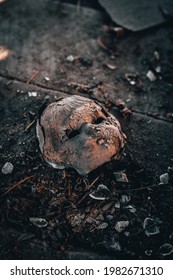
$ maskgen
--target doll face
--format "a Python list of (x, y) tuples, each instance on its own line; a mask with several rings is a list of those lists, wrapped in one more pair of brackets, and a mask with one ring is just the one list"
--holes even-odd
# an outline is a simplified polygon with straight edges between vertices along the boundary
[(37, 135), (39, 142), (40, 149), (45, 160), (55, 168), (61, 169), (70, 167), (76, 169), (78, 173), (83, 175), (87, 174), (99, 166), (112, 159), (113, 158), (118, 158), (119, 154), (125, 143), (125, 137), (121, 130), (118, 120), (104, 109), (100, 104), (90, 99), (78, 96), (73, 96), (71, 97), (63, 98), (49, 105), (43, 112), (37, 123)]

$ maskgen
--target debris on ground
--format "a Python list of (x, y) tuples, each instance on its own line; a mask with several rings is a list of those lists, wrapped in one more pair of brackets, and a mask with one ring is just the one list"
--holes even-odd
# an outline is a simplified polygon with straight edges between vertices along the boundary
[(145, 231), (145, 233), (147, 236), (156, 235), (154, 234), (159, 234), (160, 232), (160, 231), (155, 221), (151, 218), (147, 217), (144, 221), (143, 223), (143, 227)]
[(120, 233), (125, 230), (125, 228), (129, 226), (129, 221), (118, 221), (115, 226), (116, 231)]
[(159, 253), (163, 256), (167, 256), (172, 254), (173, 252), (173, 245), (172, 245), (168, 243), (164, 244), (159, 248)]
[(29, 220), (31, 223), (37, 227), (42, 228), (42, 227), (46, 227), (48, 224), (48, 222), (44, 219), (35, 217), (31, 217)]
[(154, 82), (156, 80), (156, 76), (154, 74), (151, 70), (149, 70), (146, 75), (147, 78), (152, 82)]
[(160, 184), (168, 184), (169, 182), (169, 174), (167, 173), (165, 173), (161, 175), (160, 178)]
[(4, 174), (8, 174), (12, 173), (12, 172), (14, 168), (13, 164), (9, 162), (6, 162), (3, 166), (1, 170), (2, 173)]
[(128, 107), (123, 100), (119, 99), (116, 99), (115, 101), (115, 105), (119, 110), (122, 115), (126, 118), (129, 118), (132, 114), (132, 112)]

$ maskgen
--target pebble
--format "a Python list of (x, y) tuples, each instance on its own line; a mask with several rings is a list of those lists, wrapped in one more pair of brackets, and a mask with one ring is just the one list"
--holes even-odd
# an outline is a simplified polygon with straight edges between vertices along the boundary
[(100, 184), (97, 188), (98, 191), (103, 191), (110, 192), (110, 191), (107, 186), (103, 185), (105, 184)]
[(41, 218), (33, 217), (29, 219), (30, 222), (39, 228), (42, 228), (47, 226), (48, 224), (48, 223), (45, 219)]
[(120, 201), (121, 203), (125, 204), (129, 202), (130, 202), (131, 198), (131, 196), (127, 195), (122, 195)]
[(125, 208), (129, 210), (129, 212), (134, 213), (136, 212), (136, 208), (131, 205), (127, 205)]
[(8, 174), (12, 173), (12, 172), (14, 168), (13, 164), (9, 162), (6, 162), (2, 168), (1, 171), (3, 174)]
[(116, 231), (120, 233), (125, 230), (125, 228), (129, 226), (129, 221), (118, 221), (115, 226), (115, 229), (118, 230)]
[(120, 252), (121, 250), (121, 246), (119, 242), (117, 241), (112, 240), (112, 242), (106, 247), (109, 247), (107, 248), (116, 252)]
[(70, 62), (73, 62), (75, 59), (76, 58), (72, 55), (68, 55), (70, 56), (67, 56), (66, 60)]
[(120, 201), (119, 203), (118, 198), (115, 202), (115, 206), (114, 204), (115, 208), (120, 209)]
[(168, 184), (169, 183), (168, 180), (169, 182), (169, 177), (168, 173), (165, 173), (161, 175), (160, 178), (160, 184)]
[(28, 96), (31, 97), (37, 97), (37, 92), (28, 92)]
[(115, 203), (112, 201), (110, 202), (109, 202), (102, 207), (102, 211), (106, 211)]
[(110, 221), (114, 218), (113, 215), (106, 215), (106, 219), (109, 221)]
[(154, 74), (151, 70), (149, 70), (146, 75), (147, 78), (152, 82), (154, 82), (156, 80), (156, 76)]
[(50, 78), (46, 76), (44, 77), (45, 81), (50, 81)]
[(128, 180), (127, 175), (123, 172), (114, 172), (113, 174), (115, 175), (117, 183), (118, 182), (128, 182)]
[(108, 223), (104, 222), (102, 223), (96, 228), (100, 229), (104, 229), (108, 227)]

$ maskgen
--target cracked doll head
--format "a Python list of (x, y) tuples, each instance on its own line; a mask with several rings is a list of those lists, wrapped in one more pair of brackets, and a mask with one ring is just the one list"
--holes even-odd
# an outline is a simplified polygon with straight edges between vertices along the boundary
[(69, 168), (73, 168), (78, 171), (78, 174), (85, 175), (98, 167), (114, 158), (114, 159), (118, 159), (120, 152), (124, 146), (125, 142), (125, 136), (121, 130), (120, 124), (117, 119), (98, 103), (90, 99), (75, 95), (73, 96), (64, 98), (60, 98), (57, 102), (51, 103), (43, 112), (37, 122), (36, 132), (39, 142), (39, 146), (45, 160), (47, 162), (55, 168), (60, 169)]

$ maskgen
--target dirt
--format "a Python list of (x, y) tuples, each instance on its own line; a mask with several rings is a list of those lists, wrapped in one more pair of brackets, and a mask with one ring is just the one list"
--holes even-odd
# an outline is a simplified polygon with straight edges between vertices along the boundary
[[(172, 186), (173, 150), (172, 141), (173, 129), (172, 118), (173, 110), (172, 91), (173, 87), (172, 70), (172, 22), (138, 33), (124, 32), (120, 37), (104, 25), (111, 23), (95, 4), (94, 9), (84, 7), (78, 10), (75, 5), (64, 4), (60, 6), (49, 0), (35, 1), (30, 5), (30, 1), (7, 1), (0, 5), (0, 44), (11, 51), (11, 55), (0, 63), (0, 170), (8, 161), (15, 167), (10, 174), (4, 174), (0, 171), (0, 240), (0, 258), (5, 259), (161, 259), (171, 259), (173, 254), (164, 255), (162, 246), (167, 243), (173, 245), (173, 227), (172, 220), (173, 190)], [(107, 163), (85, 176), (81, 176), (74, 170), (55, 170), (45, 163), (40, 152), (35, 130), (36, 120), (43, 104), (48, 104), (62, 96), (68, 96), (75, 94), (85, 96), (99, 101), (113, 114), (117, 117), (127, 137), (126, 144), (121, 159)], [(94, 199), (92, 195), (98, 192), (99, 184), (103, 184), (109, 189), (100, 194), (106, 199), (102, 200)], [(156, 233), (148, 236), (144, 224), (145, 218), (151, 218), (153, 223), (147, 230), (154, 229)], [(123, 182), (116, 181), (116, 171), (125, 173), (128, 179)], [(46, 226), (40, 227), (32, 222), (33, 217), (45, 219)], [(118, 98), (132, 111), (132, 115), (126, 114), (118, 104)], [(169, 181), (165, 184), (160, 185), (160, 175), (169, 172)], [(117, 224), (121, 220), (129, 223), (121, 232), (117, 232)], [(152, 82), (145, 76), (150, 69), (157, 79)], [(70, 55), (76, 58), (71, 62), (66, 58)], [(161, 72), (154, 71), (159, 65)], [(156, 59), (156, 51), (160, 57)]]

